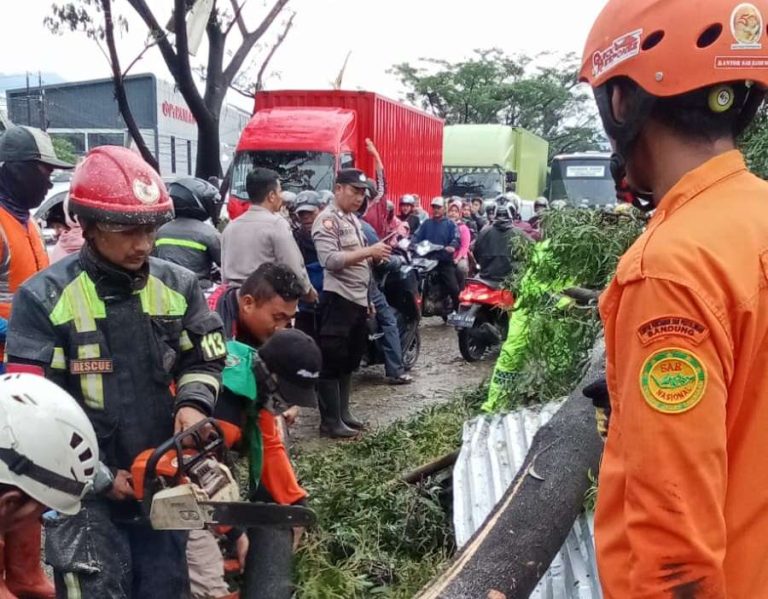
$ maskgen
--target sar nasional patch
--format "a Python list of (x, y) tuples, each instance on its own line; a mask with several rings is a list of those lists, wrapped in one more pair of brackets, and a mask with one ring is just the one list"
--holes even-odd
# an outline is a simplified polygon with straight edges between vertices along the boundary
[(668, 348), (656, 352), (647, 359), (642, 367), (640, 375), (640, 386), (645, 400), (652, 408), (662, 413), (673, 414), (683, 413), (695, 407), (701, 400), (707, 387), (708, 377), (705, 366), (695, 353), (679, 348)]

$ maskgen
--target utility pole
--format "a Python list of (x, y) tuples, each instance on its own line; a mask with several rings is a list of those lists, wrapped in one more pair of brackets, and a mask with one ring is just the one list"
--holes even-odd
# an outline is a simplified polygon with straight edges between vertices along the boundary
[(45, 99), (45, 92), (43, 88), (41, 70), (38, 73), (38, 83), (40, 108), (39, 112), (40, 124), (40, 130), (47, 131), (47, 125)]
[(30, 88), (29, 73), (27, 70), (26, 75), (26, 92), (27, 114), (27, 125), (31, 127), (31, 107)]

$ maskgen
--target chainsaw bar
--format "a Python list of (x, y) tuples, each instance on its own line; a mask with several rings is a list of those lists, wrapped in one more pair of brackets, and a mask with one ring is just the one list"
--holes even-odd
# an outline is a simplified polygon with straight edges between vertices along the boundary
[(286, 528), (301, 527), (308, 528), (316, 522), (316, 514), (310, 509), (302, 506), (244, 502), (200, 502), (199, 506), (206, 510), (208, 516), (206, 520), (206, 524), (230, 525), (244, 528), (255, 527), (267, 527)]

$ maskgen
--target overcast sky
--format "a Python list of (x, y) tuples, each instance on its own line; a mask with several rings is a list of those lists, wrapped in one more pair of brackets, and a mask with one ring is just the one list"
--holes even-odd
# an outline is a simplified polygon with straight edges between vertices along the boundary
[[(328, 88), (337, 75), (349, 50), (352, 54), (344, 78), (344, 88), (371, 90), (401, 99), (403, 91), (398, 80), (385, 72), (395, 63), (429, 57), (457, 60), (467, 57), (476, 48), (499, 47), (506, 51), (533, 54), (548, 51), (581, 53), (590, 27), (606, 0), (291, 0), (287, 6), (297, 13), (294, 27), (273, 61), (271, 70), (281, 72), (281, 79), (269, 79), (268, 88)], [(53, 36), (42, 24), (52, 0), (0, 0), (8, 8), (13, 4), (13, 16), (0, 19), (0, 74), (30, 71), (54, 72), (69, 81), (110, 76), (108, 64), (93, 42), (80, 35)], [(124, 0), (113, 0), (130, 17), (131, 29), (118, 42), (123, 64), (130, 62), (142, 47), (146, 32)], [(152, 50), (132, 72), (153, 72), (162, 78), (170, 79), (158, 51)], [(250, 23), (258, 23), (266, 10), (264, 0), (249, 0), (246, 15)], [(165, 24), (170, 14), (171, 0), (148, 0), (160, 20)], [(278, 32), (275, 27), (265, 41), (271, 42)]]

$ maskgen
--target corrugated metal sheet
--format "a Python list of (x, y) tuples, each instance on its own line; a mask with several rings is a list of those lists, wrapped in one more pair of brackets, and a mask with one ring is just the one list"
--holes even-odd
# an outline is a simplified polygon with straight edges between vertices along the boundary
[[(495, 505), (502, 497), (523, 463), (533, 438), (540, 427), (547, 423), (560, 407), (561, 403), (552, 403), (539, 408), (526, 408), (504, 416), (479, 417), (464, 424), (462, 449), (454, 469), (454, 522), (457, 544), (461, 548), (482, 524)], [(591, 516), (583, 515), (576, 522), (564, 545), (532, 595), (531, 599), (601, 599), (596, 567), (593, 539), (593, 526)]]

